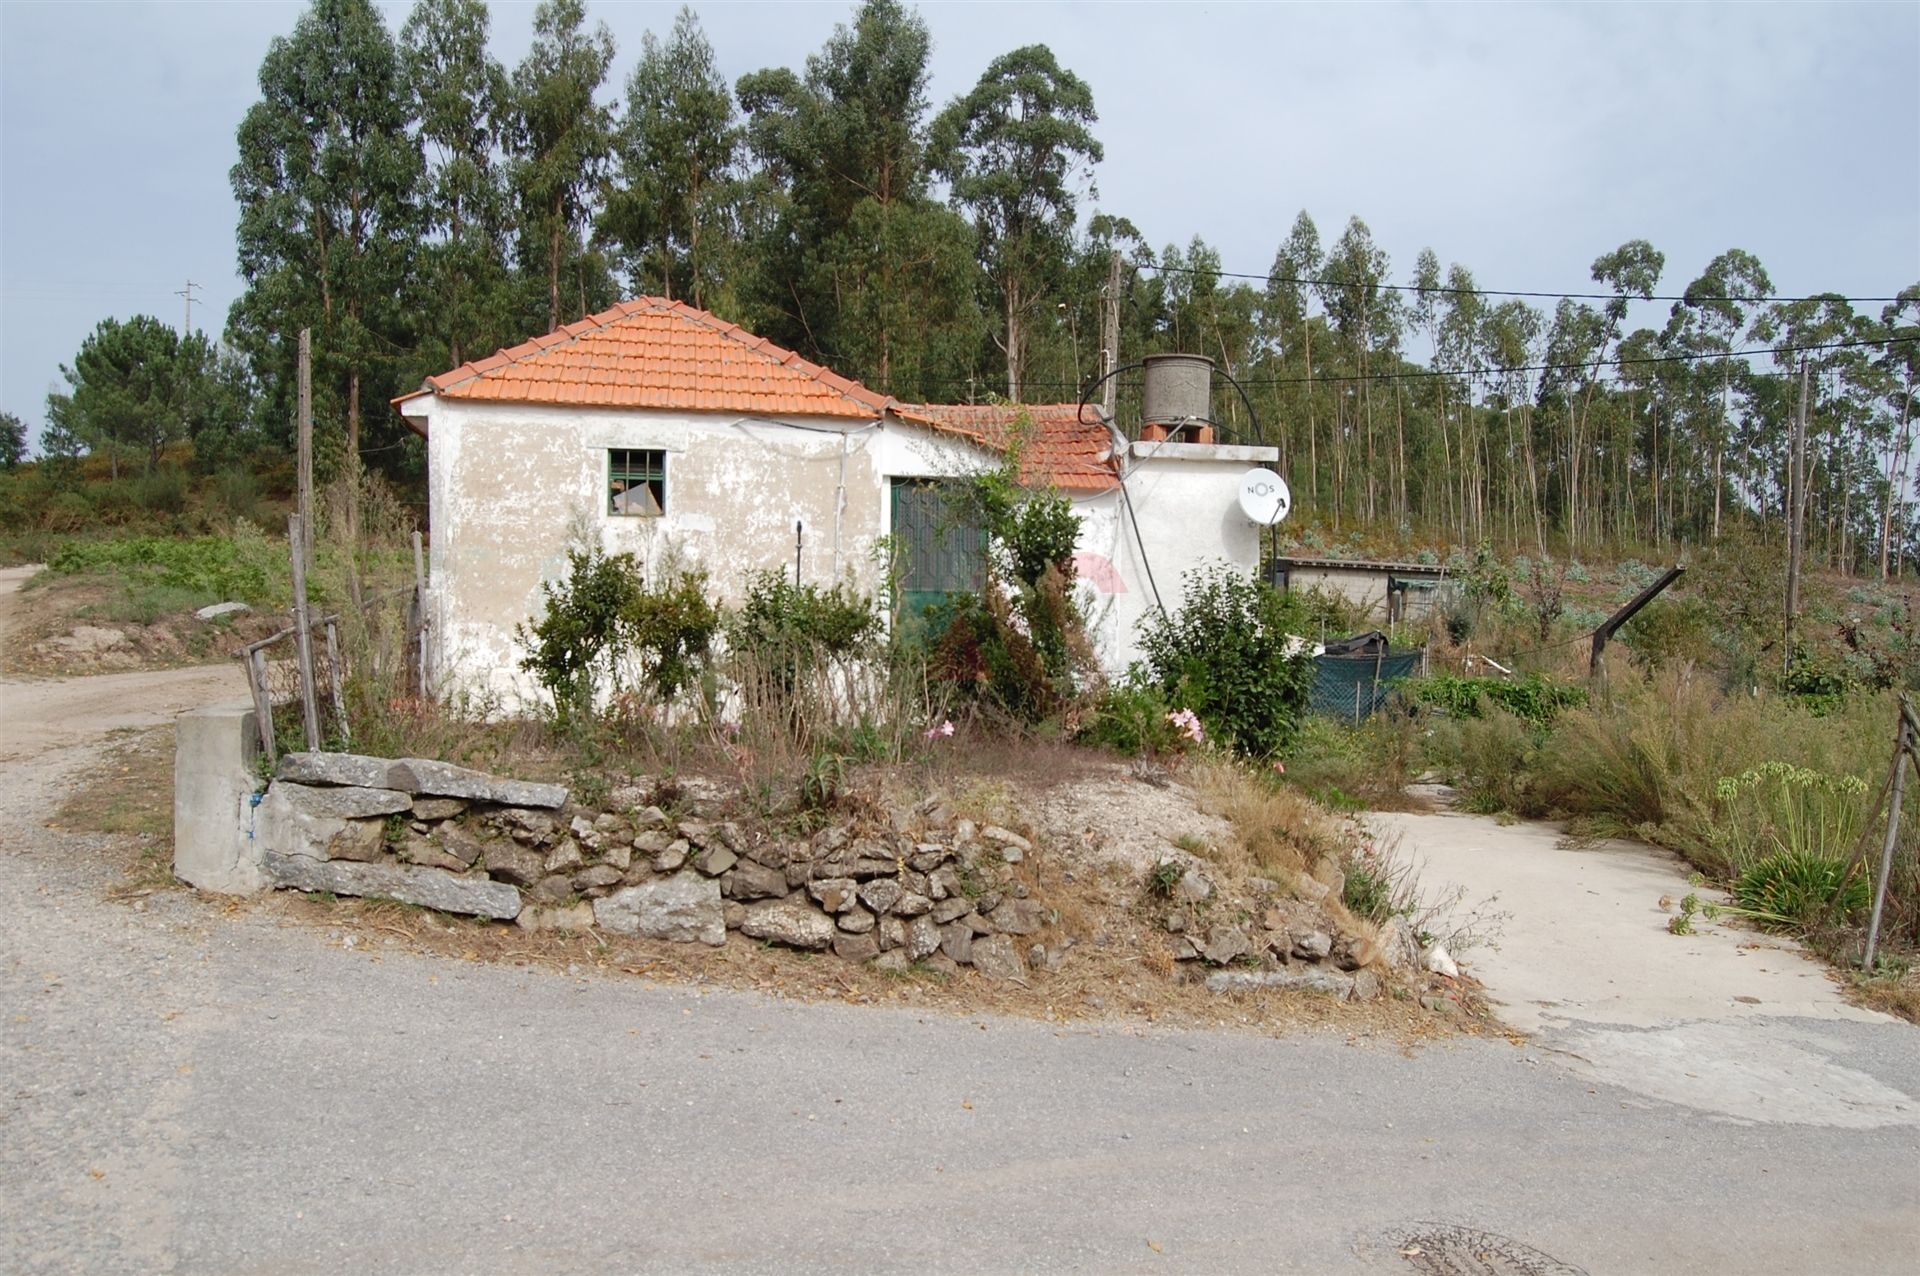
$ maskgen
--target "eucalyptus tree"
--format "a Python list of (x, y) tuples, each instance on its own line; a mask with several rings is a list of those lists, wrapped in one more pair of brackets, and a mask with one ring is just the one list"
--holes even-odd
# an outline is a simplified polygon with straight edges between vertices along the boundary
[[(1771, 280), (1758, 258), (1740, 249), (1731, 249), (1714, 258), (1672, 307), (1663, 340), (1673, 351), (1689, 357), (1693, 388), (1697, 391), (1718, 382), (1716, 410), (1699, 416), (1694, 433), (1712, 457), (1713, 506), (1710, 536), (1717, 540), (1721, 534), (1725, 455), (1730, 443), (1730, 418), (1736, 368), (1744, 375), (1745, 365), (1727, 355), (1747, 335), (1750, 314), (1772, 290)], [(1693, 406), (1699, 407), (1697, 392)]]
[(641, 55), (626, 84), (626, 105), (614, 135), (615, 178), (598, 223), (598, 235), (611, 242), (636, 291), (688, 297), (696, 307), (708, 307), (729, 278), (742, 132), (729, 85), (719, 72), (714, 51), (692, 9), (682, 7), (664, 44), (650, 32), (644, 37)]
[(423, 238), (416, 265), (422, 296), (424, 362), (456, 365), (490, 345), (506, 344), (511, 334), (504, 308), (509, 282), (504, 248), (509, 218), (502, 173), (497, 161), (509, 123), (511, 92), (506, 70), (487, 50), (490, 19), (485, 0), (418, 0), (400, 32), (402, 81), (415, 136), (428, 160), (420, 201)]
[(520, 257), (523, 269), (540, 268), (545, 275), (548, 329), (561, 325), (562, 269), (570, 266), (578, 273), (577, 311), (585, 313), (599, 289), (587, 279), (597, 265), (587, 260), (583, 238), (612, 150), (612, 112), (597, 99), (614, 57), (614, 40), (603, 22), (588, 30), (583, 0), (543, 0), (534, 11), (532, 48), (512, 73), (511, 125), (507, 135), (512, 184), (520, 205)]
[(1061, 65), (1046, 45), (1027, 45), (995, 58), (972, 90), (954, 101), (934, 122), (938, 167), (949, 183), (953, 204), (972, 217), (976, 255), (995, 295), (997, 326), (992, 338), (1005, 357), (1008, 398), (1022, 400), (1030, 343), (1028, 323), (1063, 285), (1070, 264), (1079, 197), (1096, 195), (1091, 171), (1104, 154), (1090, 127), (1098, 120), (1090, 87)]
[[(1878, 567), (1881, 580), (1899, 571), (1905, 546), (1912, 533), (1909, 504), (1914, 462), (1913, 435), (1916, 381), (1920, 381), (1920, 283), (1901, 290), (1896, 301), (1884, 307), (1880, 317), (1882, 331), (1888, 341), (1879, 354), (1889, 401), (1888, 408), (1894, 423), (1885, 457), (1885, 484), (1881, 515)], [(1903, 528), (1897, 542), (1893, 539), (1896, 519)]]
[(762, 177), (779, 192), (765, 230), (754, 243), (749, 319), (769, 336), (887, 392), (908, 396), (950, 387), (954, 369), (972, 367), (985, 330), (976, 295), (972, 230), (958, 214), (930, 199), (926, 84), (931, 41), (924, 21), (894, 0), (866, 0), (806, 63), (804, 76), (782, 67), (742, 76), (735, 89), (748, 119), (747, 138)]
[[(314, 0), (288, 35), (273, 40), (259, 70), (260, 100), (248, 110), (238, 130), (239, 157), (229, 176), (240, 209), (237, 236), (239, 268), (247, 287), (228, 316), (231, 342), (246, 355), (268, 398), (270, 419), (291, 424), (298, 330), (314, 329), (316, 448), (323, 462), (340, 457), (351, 470), (360, 462), (363, 405), (394, 393), (399, 356), (412, 345), (411, 256), (421, 228), (416, 196), (422, 170), (420, 146), (411, 134), (398, 54), (379, 10), (368, 0)], [(392, 431), (389, 413), (375, 418)]]
[(1369, 518), (1377, 515), (1375, 472), (1376, 440), (1371, 370), (1376, 349), (1391, 349), (1397, 344), (1401, 321), (1398, 294), (1385, 289), (1390, 263), (1387, 253), (1376, 244), (1366, 224), (1355, 215), (1324, 259), (1315, 288), (1345, 352), (1347, 366), (1353, 370), (1358, 388), (1358, 403), (1349, 417), (1345, 410), (1356, 396), (1344, 390), (1338, 401), (1343, 410), (1335, 432), (1335, 510), (1337, 523), (1346, 477), (1345, 435), (1352, 429), (1364, 437), (1365, 456), (1360, 491), (1364, 493), (1363, 509), (1355, 511)]
[(1317, 504), (1321, 492), (1316, 397), (1314, 393), (1313, 324), (1309, 316), (1312, 297), (1310, 281), (1318, 275), (1324, 257), (1317, 227), (1307, 210), (1300, 210), (1275, 255), (1267, 284), (1265, 306), (1282, 352), (1299, 349), (1304, 379), (1300, 396), (1305, 408), (1309, 480), (1305, 489)]

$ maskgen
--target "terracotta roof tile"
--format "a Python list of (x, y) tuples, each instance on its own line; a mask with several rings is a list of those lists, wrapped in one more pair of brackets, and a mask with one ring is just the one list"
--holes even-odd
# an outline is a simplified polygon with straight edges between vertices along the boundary
[(884, 413), (891, 400), (699, 309), (660, 298), (641, 297), (429, 379), (425, 388), (447, 399), (526, 401), (553, 405), (659, 407), (872, 419)]
[(1017, 440), (1023, 484), (1048, 483), (1067, 490), (1098, 491), (1118, 488), (1118, 479), (1111, 465), (1112, 435), (1090, 407), (1083, 418), (1078, 403), (1025, 405), (1001, 404), (967, 405), (903, 404), (894, 409), (899, 418), (968, 437), (995, 450), (1004, 450)]

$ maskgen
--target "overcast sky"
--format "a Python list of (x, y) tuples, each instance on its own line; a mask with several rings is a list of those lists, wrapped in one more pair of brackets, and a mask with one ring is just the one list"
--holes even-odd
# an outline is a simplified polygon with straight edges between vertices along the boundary
[[(1298, 210), (1309, 209), (1329, 242), (1354, 213), (1366, 220), (1405, 281), (1422, 246), (1469, 267), (1483, 287), (1583, 291), (1592, 259), (1630, 238), (1647, 238), (1668, 255), (1665, 289), (1678, 292), (1715, 253), (1737, 246), (1758, 254), (1782, 293), (1890, 294), (1920, 279), (1920, 4), (1432, 6), (1025, 3), (922, 3), (934, 40), (932, 96), (935, 106), (970, 87), (994, 55), (1040, 41), (1092, 85), (1101, 117), (1100, 207), (1131, 218), (1155, 246), (1203, 235), (1231, 270), (1263, 272)], [(271, 38), (290, 30), (301, 6), (288, 3), (0, 3), (0, 405), (40, 427), (45, 395), (97, 320), (149, 312), (179, 325), (185, 280), (200, 284), (194, 326), (219, 328), (237, 292), (229, 170), (236, 126), (257, 95), (256, 71)], [(697, 3), (725, 75), (802, 62), (853, 9), (841, 4)], [(588, 1), (619, 45), (612, 83), (623, 83), (648, 28), (664, 35), (678, 4)], [(529, 45), (532, 4), (494, 0), (494, 49), (511, 66)], [(408, 5), (385, 6), (396, 31)]]

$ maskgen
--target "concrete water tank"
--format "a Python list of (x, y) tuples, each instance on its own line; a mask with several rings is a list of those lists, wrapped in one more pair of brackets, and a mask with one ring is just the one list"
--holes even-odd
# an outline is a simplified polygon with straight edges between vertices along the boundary
[(1144, 360), (1143, 424), (1175, 427), (1189, 420), (1208, 420), (1211, 415), (1211, 383), (1214, 364), (1209, 357), (1187, 354), (1160, 354), (1147, 356)]

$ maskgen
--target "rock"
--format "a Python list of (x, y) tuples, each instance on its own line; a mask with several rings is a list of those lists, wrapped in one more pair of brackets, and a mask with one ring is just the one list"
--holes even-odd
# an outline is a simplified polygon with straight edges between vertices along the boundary
[(1249, 889), (1256, 895), (1264, 896), (1276, 893), (1278, 889), (1277, 883), (1271, 879), (1258, 876), (1251, 876), (1248, 880)]
[(593, 910), (587, 901), (565, 905), (531, 904), (523, 907), (515, 923), (527, 931), (547, 931), (576, 932), (590, 929), (595, 922)]
[(206, 606), (198, 609), (193, 613), (196, 619), (207, 621), (226, 616), (250, 612), (252, 608), (247, 604), (236, 601), (229, 601)]
[(883, 915), (894, 911), (896, 905), (905, 893), (904, 889), (897, 880), (886, 878), (877, 878), (866, 882), (857, 889), (858, 897), (865, 906), (876, 914)]
[(1050, 946), (1036, 943), (1028, 949), (1028, 960), (1031, 968), (1050, 974), (1058, 973), (1063, 964), (1066, 951), (1065, 947), (1058, 945)]
[(1025, 982), (1026, 972), (1025, 962), (1013, 937), (1006, 935), (992, 935), (974, 940), (971, 951), (972, 966), (984, 976), (995, 981)]
[(883, 952), (904, 947), (907, 942), (907, 923), (902, 919), (891, 916), (879, 919), (874, 933), (880, 948)]
[(604, 930), (682, 943), (698, 942), (718, 947), (725, 943), (726, 931), (723, 905), (717, 881), (694, 873), (682, 872), (675, 875), (628, 887), (593, 902), (595, 921)]
[(954, 843), (958, 846), (974, 841), (979, 836), (977, 825), (972, 820), (961, 819), (954, 825)]
[(574, 815), (568, 823), (568, 830), (574, 838), (591, 845), (597, 840), (598, 832), (592, 822), (579, 815)]
[(747, 905), (736, 901), (728, 900), (723, 904), (723, 918), (727, 929), (736, 931), (747, 916)]
[(622, 824), (620, 817), (610, 812), (603, 812), (595, 815), (591, 825), (597, 833), (604, 834), (611, 833), (619, 830)]
[(856, 963), (867, 962), (879, 954), (878, 943), (871, 934), (856, 934), (843, 932), (835, 935), (831, 945), (835, 955), (845, 960)]
[(831, 944), (837, 932), (832, 919), (816, 909), (799, 901), (781, 900), (756, 904), (749, 907), (739, 929), (743, 935), (805, 950), (823, 950)]
[(871, 964), (877, 969), (887, 973), (903, 975), (909, 972), (911, 964), (904, 951), (896, 949), (891, 951), (883, 951)]
[(683, 820), (676, 825), (678, 834), (696, 848), (703, 848), (709, 845), (710, 827), (706, 822), (695, 820)]
[(1009, 857), (1007, 862), (1018, 862), (1020, 856), (1033, 851), (1033, 843), (1023, 836), (999, 825), (988, 825), (980, 830), (979, 837), (1006, 850), (1013, 850), (1021, 854)]
[(688, 845), (683, 840), (674, 842), (653, 858), (653, 866), (656, 871), (669, 874), (679, 872), (687, 862), (689, 854)]
[(389, 788), (387, 773), (389, 762), (384, 759), (355, 754), (295, 751), (282, 756), (275, 772), (276, 778), (306, 785), (326, 785), (371, 788)]
[(927, 875), (927, 894), (936, 899), (950, 899), (960, 893), (960, 872), (950, 865), (948, 867), (936, 869)]
[(1201, 956), (1201, 949), (1191, 935), (1182, 934), (1175, 939), (1173, 954), (1175, 961), (1198, 960)]
[(648, 805), (632, 811), (631, 819), (635, 830), (663, 830), (668, 823), (668, 818), (658, 806)]
[(994, 933), (995, 929), (992, 923), (982, 917), (977, 911), (964, 914), (959, 920), (959, 924), (966, 925), (976, 936)]
[(1202, 946), (1202, 955), (1208, 962), (1219, 965), (1226, 965), (1248, 953), (1252, 946), (1245, 931), (1240, 927), (1221, 924), (1216, 924), (1208, 931), (1205, 942)]
[(482, 879), (460, 877), (439, 869), (337, 861), (330, 862), (268, 850), (263, 860), (268, 876), (276, 885), (305, 891), (328, 892), (338, 895), (379, 896), (442, 911), (506, 920), (516, 917), (521, 910), (521, 894), (511, 886)]
[(1452, 1008), (1452, 1003), (1444, 997), (1429, 994), (1419, 997), (1419, 1004), (1428, 1011), (1438, 1013), (1449, 1013)]
[(668, 833), (662, 830), (637, 831), (631, 842), (631, 849), (635, 854), (655, 855), (666, 852), (674, 843), (675, 839)]
[(1328, 886), (1314, 878), (1303, 874), (1297, 878), (1292, 889), (1295, 897), (1306, 903), (1317, 905), (1325, 900), (1330, 892)]
[(944, 977), (950, 977), (958, 974), (960, 966), (942, 951), (937, 950), (924, 960), (924, 965), (928, 970)]
[(328, 841), (325, 850), (325, 858), (332, 860), (370, 862), (379, 859), (386, 848), (384, 822), (380, 820), (345, 820), (341, 830)]
[(807, 887), (808, 894), (828, 913), (841, 913), (854, 906), (857, 896), (857, 883), (849, 878), (826, 878), (810, 882)]
[(878, 923), (874, 914), (861, 907), (855, 906), (837, 916), (837, 924), (840, 929), (849, 933), (860, 934), (872, 932)]
[(1419, 965), (1420, 959), (1419, 945), (1410, 925), (1404, 916), (1394, 916), (1381, 930), (1383, 955), (1390, 970), (1401, 971), (1413, 970)]
[(394, 761), (387, 769), (386, 786), (414, 794), (471, 799), (506, 806), (556, 809), (565, 805), (569, 793), (565, 787), (506, 779), (431, 759), (405, 758)]
[(551, 817), (540, 812), (521, 809), (508, 809), (495, 813), (494, 822), (509, 832), (515, 840), (528, 844), (543, 845), (553, 842), (556, 832), (556, 825)]
[(943, 925), (963, 916), (972, 910), (972, 902), (962, 897), (953, 897), (940, 900), (931, 907), (930, 914), (936, 922)]
[(1164, 916), (1163, 927), (1169, 934), (1183, 934), (1187, 929), (1189, 920), (1185, 912), (1178, 910), (1171, 910)]
[(1327, 993), (1344, 1000), (1354, 994), (1355, 977), (1331, 971), (1315, 970), (1302, 972), (1290, 971), (1221, 971), (1209, 975), (1205, 981), (1207, 990), (1218, 993), (1255, 990), (1265, 988), (1298, 989)]
[(733, 868), (739, 861), (738, 856), (731, 850), (723, 846), (714, 846), (702, 853), (696, 862), (700, 871), (708, 875), (717, 877)]
[(912, 918), (929, 913), (933, 905), (933, 901), (925, 895), (909, 891), (902, 895), (895, 907), (896, 915)]
[(935, 843), (921, 843), (916, 845), (913, 852), (908, 858), (909, 865), (918, 872), (931, 873), (953, 857), (953, 851), (949, 848)]
[(1028, 899), (1010, 899), (1004, 901), (988, 915), (987, 919), (995, 930), (1005, 934), (1025, 936), (1037, 932), (1045, 921), (1045, 910), (1035, 901)]
[(1292, 949), (1294, 955), (1305, 960), (1319, 961), (1327, 957), (1332, 950), (1332, 939), (1325, 931), (1311, 931), (1296, 937)]
[(537, 902), (550, 903), (570, 899), (574, 893), (570, 877), (563, 873), (544, 876), (527, 891), (528, 898)]
[(941, 928), (941, 950), (951, 959), (961, 965), (971, 964), (974, 938), (971, 929), (963, 925), (949, 924)]
[(452, 818), (464, 813), (468, 809), (469, 803), (463, 799), (451, 798), (418, 798), (412, 800), (412, 810), (415, 818), (428, 821), (436, 821)]
[(417, 834), (410, 834), (400, 848), (399, 855), (402, 860), (415, 865), (442, 869), (453, 872), (462, 872), (470, 866), (446, 851), (433, 839)]
[(1364, 1001), (1375, 999), (1381, 995), (1383, 986), (1379, 976), (1369, 970), (1362, 969), (1353, 975), (1352, 999)]
[(781, 869), (767, 866), (751, 860), (740, 862), (726, 878), (723, 889), (734, 899), (745, 901), (783, 896), (788, 889), (784, 873)]
[(924, 825), (928, 829), (936, 831), (944, 831), (953, 825), (956, 815), (946, 802), (936, 798), (924, 802), (921, 807)]
[(483, 845), (484, 865), (490, 876), (523, 886), (531, 886), (545, 876), (545, 859), (536, 852), (520, 846), (509, 839), (497, 839)]
[(926, 916), (922, 915), (913, 919), (907, 925), (906, 942), (905, 947), (911, 959), (918, 961), (929, 956), (941, 947), (942, 937), (941, 929)]
[(390, 789), (357, 787), (316, 787), (295, 782), (275, 781), (272, 787), (287, 802), (302, 813), (315, 818), (348, 820), (376, 817), (408, 811), (413, 804), (410, 795)]
[(1172, 888), (1175, 899), (1191, 903), (1198, 903), (1211, 897), (1215, 893), (1213, 883), (1196, 867), (1188, 867)]
[(585, 861), (578, 844), (570, 837), (560, 841), (546, 857), (545, 866), (549, 873), (562, 873), (582, 866)]
[(460, 860), (465, 867), (471, 868), (478, 859), (485, 845), (473, 832), (457, 824), (443, 823), (434, 830), (432, 836), (444, 851)]
[(984, 891), (975, 901), (975, 911), (983, 915), (989, 914), (999, 906), (1003, 897), (999, 891)]
[(748, 848), (745, 857), (755, 863), (770, 869), (784, 870), (795, 857), (795, 849), (789, 842), (769, 841)]
[(575, 890), (586, 891), (613, 886), (623, 880), (624, 872), (619, 868), (605, 863), (587, 868), (573, 875), (572, 882)]
[(1422, 966), (1427, 971), (1450, 978), (1458, 978), (1460, 973), (1458, 965), (1443, 946), (1436, 942), (1425, 950), (1422, 959)]
[(1283, 910), (1276, 908), (1269, 908), (1262, 913), (1261, 922), (1263, 929), (1273, 932), (1282, 932), (1287, 929), (1289, 922), (1288, 914)]
[(606, 863), (624, 872), (632, 864), (632, 847), (621, 842), (611, 842), (603, 847), (601, 858)]
[(686, 775), (675, 778), (674, 784), (679, 800), (696, 814), (706, 814), (723, 805), (731, 795), (726, 786), (701, 776)]

